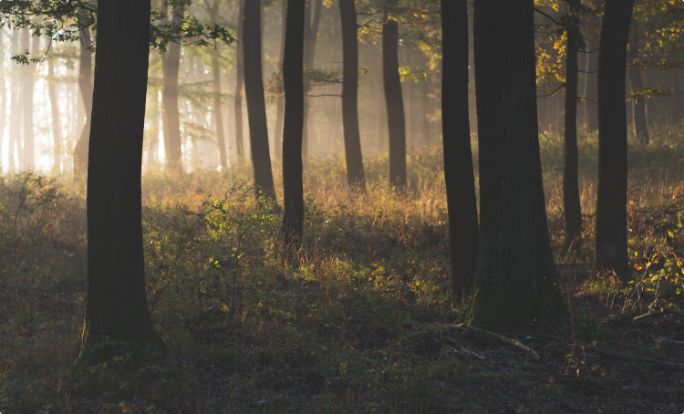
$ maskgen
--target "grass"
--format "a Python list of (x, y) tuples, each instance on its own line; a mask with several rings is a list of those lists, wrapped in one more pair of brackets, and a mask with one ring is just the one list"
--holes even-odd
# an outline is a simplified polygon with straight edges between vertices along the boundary
[[(671, 366), (684, 363), (684, 324), (676, 311), (682, 306), (684, 233), (682, 229), (684, 156), (680, 138), (664, 134), (647, 148), (632, 146), (630, 156), (630, 255), (635, 272), (630, 284), (591, 270), (593, 204), (595, 199), (596, 137), (586, 136), (580, 142), (582, 197), (585, 242), (577, 256), (562, 253), (561, 189), (562, 149), (559, 138), (544, 134), (541, 143), (550, 226), (572, 322), (548, 336), (531, 333), (518, 337), (543, 357), (536, 363), (514, 348), (465, 337), (446, 326), (469, 319), (466, 307), (448, 302), (447, 215), (438, 148), (409, 156), (411, 190), (406, 197), (398, 197), (384, 185), (386, 158), (368, 158), (369, 194), (351, 197), (346, 191), (343, 166), (339, 160), (312, 160), (306, 168), (307, 209), (305, 262), (300, 269), (283, 269), (277, 261), (280, 219), (275, 210), (254, 201), (246, 180), (246, 166), (227, 173), (194, 173), (174, 181), (152, 171), (144, 177), (144, 224), (149, 303), (155, 324), (169, 348), (168, 355), (142, 366), (122, 358), (76, 372), (71, 368), (78, 352), (85, 301), (85, 214), (83, 193), (58, 179), (23, 174), (0, 180), (0, 285), (0, 412), (54, 413), (233, 413), (463, 412), (474, 413), (599, 412), (682, 412), (684, 372)], [(632, 315), (665, 310), (665, 315), (632, 322)], [(484, 356), (483, 360), (462, 355), (460, 346)]]

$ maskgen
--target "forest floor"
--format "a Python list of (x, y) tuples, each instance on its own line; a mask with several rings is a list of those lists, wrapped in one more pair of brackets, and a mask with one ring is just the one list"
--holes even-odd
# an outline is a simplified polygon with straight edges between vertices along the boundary
[(528, 346), (531, 351), (458, 328), (469, 319), (468, 305), (450, 303), (447, 293), (449, 269), (445, 202), (438, 151), (411, 155), (410, 194), (399, 197), (383, 186), (385, 159), (368, 157), (369, 192), (365, 195), (349, 197), (340, 160), (319, 160), (309, 164), (305, 261), (300, 269), (283, 269), (278, 262), (279, 213), (265, 202), (256, 203), (239, 174), (195, 173), (174, 181), (150, 172), (144, 179), (144, 225), (149, 304), (156, 327), (169, 349), (141, 364), (122, 358), (76, 371), (72, 368), (78, 353), (85, 303), (85, 218), (83, 194), (59, 179), (28, 175), (4, 177), (0, 188), (0, 413), (477, 413), (683, 413), (684, 407), (684, 140), (664, 135), (649, 147), (630, 147), (630, 257), (634, 272), (629, 284), (591, 269), (596, 142), (588, 137), (581, 142), (581, 176), (585, 229), (584, 242), (575, 255), (561, 252), (560, 182), (562, 146), (557, 138), (543, 136), (542, 151), (550, 226), (570, 321), (553, 331), (499, 332)]

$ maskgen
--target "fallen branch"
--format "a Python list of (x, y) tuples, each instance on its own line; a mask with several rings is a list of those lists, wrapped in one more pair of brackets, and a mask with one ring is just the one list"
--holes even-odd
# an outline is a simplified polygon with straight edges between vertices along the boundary
[(668, 309), (668, 310), (661, 311), (649, 312), (634, 317), (633, 320), (634, 322), (646, 319), (653, 317), (663, 316), (671, 314), (680, 316), (684, 316), (684, 312), (680, 312), (682, 311)]
[(485, 360), (486, 357), (478, 353), (466, 348), (459, 344), (454, 341), (449, 341), (446, 344), (443, 340), (442, 344), (455, 354), (479, 360)]
[(479, 328), (462, 324), (448, 324), (448, 327), (456, 329), (462, 332), (474, 335), (486, 339), (510, 345), (521, 350), (533, 359), (537, 361), (541, 359), (538, 353), (534, 350), (515, 339), (506, 337), (497, 333), (489, 331)]

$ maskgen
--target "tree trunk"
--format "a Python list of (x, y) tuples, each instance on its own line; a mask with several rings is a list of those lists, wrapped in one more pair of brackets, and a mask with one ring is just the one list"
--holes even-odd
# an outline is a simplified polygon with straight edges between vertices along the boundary
[(628, 277), (629, 273), (627, 245), (627, 214), (626, 210), (628, 177), (627, 166), (627, 125), (625, 99), (626, 67), (626, 49), (633, 10), (634, 0), (607, 0), (602, 24), (600, 48), (598, 84), (599, 116), (599, 177), (596, 216), (596, 264), (598, 268), (612, 269), (624, 278)]
[(578, 55), (581, 39), (580, 26), (581, 0), (568, 0), (569, 10), (567, 23), (566, 62), (565, 107), (564, 169), (563, 178), (563, 200), (565, 224), (565, 248), (567, 249), (580, 242), (582, 225), (578, 171), (577, 124), (578, 82)]
[(244, 3), (244, 20), (242, 37), (245, 69), (245, 86), (247, 101), (252, 161), (254, 169), (255, 190), (258, 198), (260, 194), (271, 199), (275, 199), (275, 192), (271, 167), (263, 80), (262, 67), (261, 0), (249, 0)]
[(74, 179), (79, 181), (84, 179), (88, 168), (88, 140), (90, 131), (93, 88), (92, 75), (92, 40), (90, 30), (91, 23), (86, 10), (80, 10), (78, 16), (78, 23), (80, 27), (79, 38), (80, 51), (79, 62), (79, 77), (78, 84), (85, 115), (85, 123), (74, 151)]
[(585, 88), (583, 93), (585, 98), (585, 105), (584, 103), (586, 126), (589, 132), (598, 131), (597, 82), (598, 58), (599, 54), (597, 41), (591, 37), (587, 37), (586, 44), (586, 56), (584, 72), (585, 82), (584, 84)]
[(404, 107), (399, 71), (398, 50), (399, 35), (398, 30), (398, 22), (389, 16), (389, 9), (394, 5), (394, 0), (386, 0), (385, 7), (385, 14), (382, 32), (382, 43), (384, 92), (385, 96), (389, 134), (389, 177), (390, 185), (401, 191), (406, 189), (407, 181), (406, 158), (406, 133)]
[(48, 62), (48, 89), (51, 107), (52, 123), (53, 137), (54, 141), (53, 150), (53, 166), (52, 171), (54, 175), (59, 175), (62, 171), (62, 130), (60, 110), (57, 87), (54, 77), (54, 62), (50, 59)]
[(510, 329), (526, 327), (537, 322), (556, 322), (563, 314), (564, 308), (557, 284), (557, 277), (551, 249), (545, 207), (538, 136), (536, 90), (533, 5), (533, 0), (519, 0), (503, 2), (496, 0), (476, 0), (474, 19), (476, 80), (479, 136), (481, 213), (476, 304), (474, 322), (477, 326)]
[(448, 205), (452, 274), (452, 292), (455, 297), (463, 297), (469, 293), (477, 268), (478, 222), (470, 133), (468, 91), (469, 78), (468, 31), (468, 9), (466, 0), (441, 0), (442, 29), (443, 33), (442, 50), (443, 55), (442, 70), (442, 105), (444, 169)]
[(340, 0), (339, 4), (340, 8), (343, 45), (343, 71), (342, 104), (345, 153), (347, 168), (347, 177), (350, 188), (365, 191), (365, 178), (360, 137), (358, 106), (359, 60), (358, 52), (357, 17), (354, 0)]
[(215, 46), (212, 52), (212, 69), (214, 88), (214, 106), (213, 110), (214, 114), (214, 123), (219, 154), (219, 161), (222, 171), (226, 170), (228, 165), (223, 123), (221, 82), (219, 52), (216, 46)]
[[(8, 142), (8, 170), (13, 173), (17, 166), (19, 159), (21, 136), (21, 125), (22, 109), (20, 104), (22, 99), (21, 80), (22, 73), (23, 68), (19, 65), (14, 64), (12, 68), (11, 101), (10, 106), (12, 122), (10, 122)], [(19, 52), (19, 38), (22, 33), (18, 30), (14, 30), (12, 37), (11, 53), (15, 54)]]
[(82, 355), (94, 353), (96, 358), (105, 358), (110, 355), (97, 355), (102, 350), (94, 346), (103, 341), (121, 341), (142, 346), (161, 345), (153, 330), (146, 299), (141, 214), (141, 168), (149, 51), (150, 0), (100, 0), (98, 6), (97, 46), (89, 161), (87, 206), (88, 210), (88, 296), (83, 339)]
[(2, 151), (4, 143), (5, 129), (7, 115), (6, 111), (7, 105), (7, 90), (6, 85), (5, 62), (5, 46), (4, 31), (0, 31), (0, 55), (0, 175), (3, 171), (2, 165), (3, 163), (2, 158)]
[(302, 147), (304, 124), (304, 95), (303, 50), (305, 18), (305, 0), (288, 0), (287, 11), (287, 23), (283, 69), (283, 76), (285, 95), (285, 111), (283, 145), (284, 212), (282, 231), (287, 260), (292, 264), (296, 263), (302, 243), (304, 215), (303, 182)]
[[(245, 154), (244, 145), (243, 111), (242, 96), (243, 92), (244, 72), (244, 39), (238, 39), (236, 47), (236, 78), (234, 96), (235, 139), (237, 159), (242, 162)], [(238, 33), (242, 36), (244, 25), (244, 10), (245, 0), (236, 0), (237, 7), (238, 29)]]
[[(319, 30), (322, 7), (322, 0), (307, 0), (305, 7), (305, 31), (303, 49), (304, 47), (304, 67), (307, 69), (313, 69), (314, 65), (317, 39)], [(305, 158), (309, 156), (309, 149), (311, 137), (310, 109), (310, 99), (305, 96), (304, 107), (304, 121), (305, 123), (303, 135), (303, 154)]]
[[(166, 162), (167, 170), (175, 174), (183, 173), (179, 106), (178, 99), (179, 75), (181, 52), (181, 44), (173, 42), (169, 44), (166, 53), (162, 57), (163, 85), (163, 98), (164, 138)], [(172, 5), (172, 22), (173, 26), (180, 26), (183, 18), (184, 8), (181, 2), (177, 2)]]
[[(275, 143), (274, 150), (274, 156), (276, 160), (282, 160), (282, 147), (284, 108), (284, 97), (282, 94), (278, 94), (276, 98), (276, 106), (275, 135), (274, 139)], [(286, 32), (287, 0), (281, 0), (282, 25), (281, 32), (281, 45), (279, 63), (280, 61), (280, 68), (282, 68), (284, 61), (285, 40)]]
[[(24, 71), (23, 93), (23, 131), (22, 154), (22, 168), (28, 171), (33, 170), (34, 166), (35, 149), (34, 136), (34, 118), (33, 116), (35, 76), (36, 64), (30, 62)], [(39, 37), (32, 37), (29, 29), (24, 29), (22, 33), (22, 50), (34, 53), (38, 52)]]
[(635, 135), (639, 143), (647, 146), (650, 142), (650, 136), (648, 128), (646, 101), (646, 97), (641, 94), (644, 87), (643, 70), (640, 66), (631, 66), (629, 69), (629, 76), (631, 88), (633, 95), (632, 99), (633, 121), (633, 127)]

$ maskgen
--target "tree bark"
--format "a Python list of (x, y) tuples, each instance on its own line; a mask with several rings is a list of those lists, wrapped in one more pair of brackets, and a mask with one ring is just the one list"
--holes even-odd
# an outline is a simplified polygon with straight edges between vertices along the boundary
[(84, 9), (78, 13), (79, 37), (80, 54), (79, 57), (79, 77), (78, 84), (85, 116), (85, 123), (74, 151), (74, 179), (79, 181), (84, 179), (87, 171), (88, 155), (88, 140), (90, 132), (93, 87), (92, 74), (92, 39), (90, 31), (91, 22), (90, 17)]
[(514, 329), (545, 322), (554, 323), (564, 314), (564, 308), (557, 284), (558, 279), (551, 250), (545, 207), (538, 136), (537, 114), (533, 6), (533, 0), (517, 0), (502, 2), (498, 0), (476, 0), (474, 11), (475, 55), (480, 165), (480, 192), (481, 212), (476, 303), (474, 311), (474, 324), (483, 327)]
[(398, 31), (399, 27), (397, 21), (389, 15), (389, 10), (394, 6), (394, 0), (385, 0), (385, 14), (382, 32), (383, 78), (389, 134), (389, 181), (391, 186), (401, 191), (406, 190), (407, 180), (406, 157), (406, 129), (403, 97), (399, 72), (398, 49), (399, 35)]
[[(282, 141), (283, 133), (284, 111), (284, 98), (283, 94), (279, 94), (276, 98), (276, 116), (274, 132), (275, 130), (275, 137), (274, 156), (276, 160), (282, 160)], [(287, 0), (281, 0), (282, 27), (281, 28), (281, 45), (279, 63), (280, 61), (280, 68), (282, 68), (284, 61), (286, 29), (287, 4)]]
[[(235, 138), (236, 154), (239, 161), (243, 160), (245, 155), (244, 144), (243, 111), (242, 96), (243, 92), (244, 72), (244, 40), (239, 38), (236, 47), (236, 77), (234, 95)], [(236, 14), (238, 19), (238, 33), (242, 36), (244, 25), (244, 10), (245, 0), (237, 0), (236, 3), (238, 9)]]
[(249, 0), (244, 3), (244, 20), (242, 37), (245, 69), (245, 85), (250, 133), (251, 154), (254, 171), (255, 192), (258, 198), (261, 194), (270, 199), (275, 199), (275, 192), (271, 167), (268, 133), (262, 69), (261, 0)]
[(625, 279), (629, 275), (627, 237), (627, 213), (626, 209), (628, 177), (627, 168), (627, 125), (625, 99), (626, 67), (626, 51), (634, 4), (634, 0), (606, 0), (601, 32), (598, 83), (599, 121), (599, 175), (596, 216), (596, 264), (598, 268), (612, 269)]
[(358, 48), (358, 30), (356, 9), (354, 0), (340, 0), (339, 4), (340, 8), (343, 46), (343, 71), (342, 104), (345, 153), (347, 168), (347, 177), (349, 188), (365, 191), (365, 178), (360, 137), (358, 106), (359, 63)]
[(282, 231), (287, 260), (292, 264), (296, 263), (303, 237), (304, 209), (302, 151), (304, 124), (304, 56), (303, 50), (305, 18), (305, 0), (288, 0), (287, 11), (287, 22), (283, 68), (283, 76), (285, 95), (285, 111), (283, 145), (284, 210)]
[(563, 190), (563, 199), (565, 226), (565, 249), (570, 248), (580, 242), (581, 238), (582, 223), (579, 184), (578, 165), (577, 130), (578, 79), (579, 79), (578, 55), (581, 39), (580, 26), (581, 0), (568, 0), (569, 10), (567, 21), (566, 64), (565, 103), (565, 120)]
[(452, 294), (456, 297), (463, 297), (469, 293), (477, 270), (478, 221), (470, 133), (468, 90), (469, 78), (468, 9), (466, 0), (441, 0), (442, 32), (442, 51), (443, 55), (442, 68), (442, 106), (444, 169), (449, 219), (449, 231), (451, 254)]
[[(169, 44), (166, 52), (162, 57), (163, 87), (163, 99), (164, 137), (166, 164), (168, 171), (175, 174), (183, 173), (182, 156), (182, 149), (180, 127), (180, 119), (178, 98), (179, 78), (181, 51), (181, 44), (173, 42)], [(180, 1), (172, 5), (172, 22), (173, 26), (180, 26), (183, 18), (184, 6)]]
[(62, 171), (62, 130), (60, 110), (57, 87), (54, 77), (54, 62), (50, 59), (48, 62), (48, 92), (50, 101), (52, 118), (53, 144), (53, 166), (52, 171), (54, 175), (59, 175)]
[[(121, 341), (144, 347), (161, 344), (153, 329), (146, 301), (141, 213), (141, 168), (149, 51), (150, 0), (100, 0), (98, 6), (97, 46), (89, 160), (87, 205), (88, 209), (88, 296), (82, 348), (82, 355), (101, 352), (96, 345), (102, 341)], [(109, 355), (94, 355), (99, 359)]]
[(585, 101), (584, 105), (586, 125), (589, 132), (593, 132), (598, 130), (597, 83), (598, 58), (599, 54), (598, 50), (598, 42), (593, 38), (588, 36), (586, 39), (587, 49), (584, 71), (585, 73), (584, 93)]

